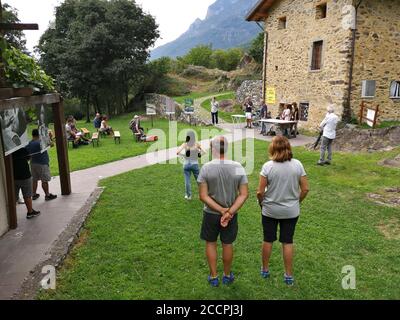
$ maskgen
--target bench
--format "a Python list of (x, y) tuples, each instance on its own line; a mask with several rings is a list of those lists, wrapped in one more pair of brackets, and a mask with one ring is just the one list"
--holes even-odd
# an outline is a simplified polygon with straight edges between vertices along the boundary
[(95, 141), (97, 145), (98, 148), (99, 144), (99, 133), (97, 132), (92, 134), (92, 139), (91, 137), (93, 147), (95, 147)]
[(86, 128), (81, 128), (81, 131), (85, 137), (90, 137), (90, 131)]
[(116, 145), (117, 142), (117, 140), (120, 145), (121, 141), (121, 136), (119, 131), (115, 131), (114, 134), (114, 141)]

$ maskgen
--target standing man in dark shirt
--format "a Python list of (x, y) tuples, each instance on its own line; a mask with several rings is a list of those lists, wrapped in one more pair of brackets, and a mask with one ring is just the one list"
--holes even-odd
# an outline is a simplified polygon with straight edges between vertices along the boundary
[(32, 178), (28, 162), (29, 154), (26, 148), (22, 148), (12, 154), (13, 162), (14, 179), (15, 187), (15, 194), (18, 195), (20, 190), (22, 190), (22, 194), (24, 199), (27, 210), (27, 219), (33, 218), (39, 215), (40, 211), (33, 210), (32, 205)]
[[(268, 115), (268, 108), (265, 102), (263, 100), (262, 102), (262, 106), (260, 112), (260, 116), (261, 120), (266, 119), (267, 119)], [(262, 129), (260, 133), (261, 134), (265, 136), (267, 134), (266, 129), (266, 125), (263, 121), (262, 124)]]
[(35, 200), (41, 196), (37, 193), (38, 181), (41, 181), (42, 187), (45, 194), (45, 200), (48, 201), (56, 199), (58, 197), (49, 192), (49, 183), (51, 180), (51, 175), (49, 167), (49, 158), (47, 150), (41, 153), (41, 146), (40, 137), (38, 129), (34, 129), (32, 132), (32, 140), (29, 144), (27, 148), (31, 157), (31, 168), (33, 183), (33, 194), (32, 199)]

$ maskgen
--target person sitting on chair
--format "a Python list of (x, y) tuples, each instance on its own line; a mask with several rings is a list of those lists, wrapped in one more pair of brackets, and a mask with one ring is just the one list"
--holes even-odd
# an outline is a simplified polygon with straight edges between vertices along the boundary
[(76, 148), (81, 144), (81, 136), (77, 135), (74, 129), (73, 130), (74, 126), (73, 121), (70, 117), (69, 119), (68, 117), (67, 122), (65, 127), (67, 139), (69, 141), (73, 141), (73, 147)]
[(100, 114), (101, 113), (96, 113), (96, 115), (93, 121), (93, 122), (95, 129), (99, 130), (101, 126), (102, 118)]
[(105, 115), (102, 119), (100, 129), (99, 131), (108, 135), (114, 136), (114, 132), (111, 126), (108, 125), (108, 117), (106, 116)]
[(145, 136), (144, 131), (140, 124), (140, 117), (137, 115), (135, 115), (133, 119), (130, 122), (130, 128), (135, 136), (136, 136), (138, 141), (139, 141)]

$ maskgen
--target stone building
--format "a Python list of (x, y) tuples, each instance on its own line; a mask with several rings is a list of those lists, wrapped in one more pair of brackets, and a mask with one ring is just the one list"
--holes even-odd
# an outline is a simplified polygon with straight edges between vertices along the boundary
[(247, 17), (247, 21), (265, 22), (265, 46), (263, 91), (274, 116), (278, 114), (284, 103), (298, 102), (301, 109), (302, 126), (314, 128), (325, 115), (327, 105), (334, 103), (337, 107), (337, 113), (347, 120), (358, 116), (362, 100), (373, 106), (380, 105), (380, 120), (400, 120), (400, 18), (400, 0), (260, 0)]

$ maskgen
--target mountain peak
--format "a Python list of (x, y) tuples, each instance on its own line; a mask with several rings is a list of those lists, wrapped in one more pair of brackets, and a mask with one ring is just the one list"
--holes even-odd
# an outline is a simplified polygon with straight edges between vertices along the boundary
[(205, 44), (212, 44), (214, 49), (226, 49), (240, 46), (249, 42), (259, 34), (259, 28), (253, 23), (245, 21), (245, 16), (258, 0), (218, 0), (209, 6), (205, 20), (197, 19), (191, 24), (188, 30), (177, 39), (167, 44), (154, 49), (151, 54), (151, 59), (156, 59), (164, 56), (175, 57), (184, 55), (192, 48), (198, 45)]

